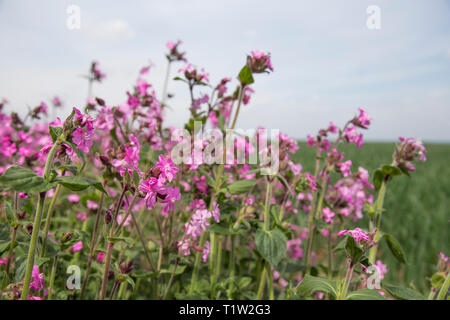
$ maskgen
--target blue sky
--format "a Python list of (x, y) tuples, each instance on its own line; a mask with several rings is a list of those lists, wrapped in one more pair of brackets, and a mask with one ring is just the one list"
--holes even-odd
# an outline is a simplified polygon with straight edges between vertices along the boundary
[[(87, 93), (86, 81), (79, 76), (86, 72), (92, 59), (98, 60), (108, 79), (94, 87), (94, 92), (111, 104), (122, 103), (136, 78), (138, 70), (150, 60), (155, 64), (149, 79), (160, 93), (166, 65), (164, 54), (166, 41), (181, 39), (189, 61), (208, 70), (213, 83), (225, 76), (235, 77), (245, 61), (246, 54), (255, 48), (271, 52), (275, 72), (270, 75), (258, 75), (254, 87), (256, 92), (250, 105), (244, 108), (237, 125), (245, 129), (262, 125), (268, 128), (277, 128), (297, 138), (303, 138), (309, 133), (314, 133), (330, 121), (341, 124), (354, 115), (358, 107), (366, 108), (373, 118), (372, 127), (366, 134), (368, 140), (393, 140), (400, 136), (413, 136), (428, 141), (450, 141), (450, 1), (357, 0), (353, 1), (199, 1), (83, 1), (45, 0), (39, 1), (0, 1), (0, 95), (11, 102), (9, 108), (25, 112), (27, 106), (36, 106), (42, 99), (47, 101), (56, 93), (66, 102), (64, 114), (73, 106), (82, 105)], [(176, 94), (171, 102), (172, 110), (167, 113), (167, 123), (180, 128), (188, 118), (187, 105), (188, 93), (181, 83), (171, 83), (168, 91)], [(67, 7), (72, 3), (81, 8), (81, 30), (70, 30), (66, 27)], [(366, 25), (368, 5), (377, 5), (381, 10), (381, 30), (369, 30)]]

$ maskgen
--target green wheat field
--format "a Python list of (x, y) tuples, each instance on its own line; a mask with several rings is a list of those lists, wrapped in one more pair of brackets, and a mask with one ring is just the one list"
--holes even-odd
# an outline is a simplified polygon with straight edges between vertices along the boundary
[[(428, 151), (426, 163), (415, 162), (417, 170), (411, 174), (411, 179), (404, 175), (396, 178), (389, 182), (385, 201), (382, 224), (382, 230), (395, 236), (403, 247), (408, 259), (408, 266), (402, 265), (393, 257), (384, 243), (381, 244), (378, 256), (387, 266), (389, 270), (383, 281), (394, 283), (402, 282), (404, 286), (413, 286), (425, 293), (429, 286), (429, 278), (436, 270), (436, 265), (439, 252), (450, 253), (445, 251), (449, 243), (450, 197), (450, 144), (430, 144), (424, 143)], [(341, 145), (340, 150), (345, 153), (345, 158), (353, 161), (352, 170), (356, 170), (360, 166), (366, 168), (372, 176), (374, 170), (383, 164), (389, 164), (392, 160), (394, 143), (365, 143), (361, 149), (357, 149), (354, 145)], [(295, 155), (295, 159), (303, 165), (304, 170), (314, 172), (314, 158), (315, 148), (307, 146), (305, 142), (299, 142), (300, 148)], [(367, 228), (369, 220), (365, 218), (356, 223), (362, 228)]]

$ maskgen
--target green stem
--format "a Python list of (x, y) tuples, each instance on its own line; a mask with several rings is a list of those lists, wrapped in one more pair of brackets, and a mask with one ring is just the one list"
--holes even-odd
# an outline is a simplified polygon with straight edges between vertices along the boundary
[(31, 239), (28, 252), (26, 273), (25, 274), (23, 290), (22, 295), (22, 300), (27, 300), (28, 296), (29, 288), (31, 277), (31, 273), (34, 265), (35, 253), (36, 245), (40, 227), (45, 199), (45, 192), (41, 192), (38, 197), (38, 201), (33, 227)]
[(332, 263), (332, 251), (331, 234), (332, 234), (331, 230), (329, 230), (328, 239), (328, 244), (327, 248), (328, 252), (328, 277), (330, 281), (332, 278), (332, 270), (333, 266)]
[[(38, 238), (45, 200), (46, 192), (39, 193), (36, 211), (33, 227), (31, 239), (27, 259), (27, 266), (24, 281), (24, 285), (21, 299), (24, 300), (28, 299), (29, 286), (31, 278), (31, 275), (34, 264), (36, 244)], [(49, 151), (44, 169), (43, 179), (47, 179), (49, 175), (51, 169), (54, 156), (60, 143), (56, 142)]]
[(376, 211), (375, 215), (376, 223), (376, 233), (374, 237), (375, 242), (376, 241), (375, 245), (370, 248), (369, 255), (369, 261), (372, 265), (375, 262), (378, 245), (377, 241), (378, 241), (381, 234), (380, 230), (382, 213), (384, 200), (386, 189), (386, 181), (383, 179), (378, 195), (376, 203)]
[[(61, 184), (58, 184), (55, 190), (55, 192), (51, 200), (47, 213), (46, 220), (44, 228), (44, 235), (40, 257), (44, 257), (45, 256), (46, 244), (47, 241), (50, 224), (51, 219), (54, 207), (61, 188)], [(64, 175), (64, 172), (61, 174)]]
[(444, 300), (448, 290), (450, 283), (450, 272), (447, 273), (446, 279), (438, 294), (437, 299), (438, 300)]
[(215, 232), (211, 232), (210, 239), (210, 253), (211, 251), (210, 258), (210, 270), (211, 274), (210, 277), (210, 281), (211, 285), (210, 290), (211, 299), (214, 299), (215, 293), (216, 272), (216, 248), (217, 242), (216, 244), (217, 239), (216, 234)]
[[(192, 273), (190, 289), (189, 290), (189, 294), (192, 294), (194, 290), (198, 274), (199, 270), (200, 263), (201, 259), (201, 253), (199, 252), (197, 252), (195, 257), (193, 273)], [(202, 249), (206, 241), (206, 232), (203, 232), (200, 238), (200, 242), (199, 244)]]
[(90, 272), (91, 266), (93, 260), (95, 249), (97, 241), (97, 235), (100, 222), (100, 219), (102, 215), (102, 210), (104, 199), (104, 194), (102, 191), (100, 198), (99, 207), (98, 207), (96, 220), (94, 226), (90, 247), (90, 251), (89, 256), (82, 287), (80, 295), (80, 300), (84, 299), (84, 295), (86, 288)]
[[(101, 289), (100, 300), (104, 300), (105, 299), (107, 287), (109, 271), (111, 260), (112, 253), (114, 242), (110, 241), (108, 243), (106, 256), (103, 276)], [(128, 187), (124, 186), (118, 202), (113, 216), (112, 223), (110, 231), (110, 237), (113, 237), (114, 233), (114, 229), (116, 224), (117, 216), (121, 206), (124, 196)]]
[(110, 294), (109, 300), (113, 300), (116, 290), (120, 282), (119, 280), (116, 280), (113, 285), (113, 287)]
[(151, 270), (154, 271), (154, 266), (149, 254), (148, 250), (147, 245), (143, 236), (137, 220), (136, 219), (133, 213), (131, 212), (130, 214), (134, 225), (138, 234), (138, 236), (144, 249), (144, 253), (148, 263), (149, 263)]
[(354, 266), (354, 265), (353, 261), (349, 260), (349, 263), (345, 279), (342, 291), (341, 291), (337, 300), (345, 300), (352, 277)]
[(266, 276), (266, 273), (267, 271), (265, 266), (262, 271), (260, 280), (258, 288), (256, 300), (261, 300), (263, 293), (264, 289), (264, 285)]
[(437, 292), (436, 288), (434, 288), (432, 287), (428, 296), (427, 300), (434, 300), (434, 298)]
[(269, 300), (274, 300), (274, 293), (272, 273), (271, 266), (268, 261), (267, 263), (266, 261), (266, 266), (268, 278), (268, 284), (269, 296)]
[[(306, 247), (306, 265), (307, 267), (306, 274), (310, 274), (311, 266), (311, 258), (313, 241), (314, 233), (314, 228), (315, 204), (317, 199), (317, 195), (318, 191), (313, 191), (313, 198), (311, 202), (311, 206), (308, 215), (308, 235)], [(315, 173), (314, 175), (316, 180), (319, 172), (320, 162), (320, 151), (318, 147), (316, 151)]]
[(179, 258), (177, 257), (174, 267), (173, 271), (170, 278), (166, 288), (162, 299), (165, 300), (167, 297), (167, 295), (172, 284), (176, 271), (179, 262)]
[(230, 271), (229, 280), (228, 299), (231, 300), (232, 298), (233, 289), (234, 285), (235, 269), (235, 243), (234, 245), (235, 237), (232, 235), (230, 235), (231, 248), (229, 266)]
[(51, 271), (50, 282), (49, 287), (48, 300), (51, 300), (52, 299), (54, 284), (55, 277), (57, 266), (58, 256), (55, 256), (53, 259), (52, 267)]

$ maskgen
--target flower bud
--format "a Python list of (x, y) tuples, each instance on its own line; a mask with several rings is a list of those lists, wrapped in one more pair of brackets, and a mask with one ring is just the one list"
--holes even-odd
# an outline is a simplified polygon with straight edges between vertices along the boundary
[(123, 274), (128, 274), (133, 270), (134, 266), (134, 264), (133, 260), (128, 260), (130, 261), (122, 261), (119, 266), (120, 272)]
[(112, 216), (111, 209), (107, 209), (105, 215), (104, 220), (105, 224), (109, 225), (108, 224), (112, 221)]
[(72, 234), (69, 232), (68, 232), (62, 236), (60, 242), (61, 240), (62, 245), (63, 244), (67, 242), (70, 241), (71, 237), (72, 239)]
[(18, 213), (18, 215), (17, 215), (19, 220), (21, 220), (25, 219), (27, 214), (26, 215), (26, 211), (21, 211), (23, 212)]

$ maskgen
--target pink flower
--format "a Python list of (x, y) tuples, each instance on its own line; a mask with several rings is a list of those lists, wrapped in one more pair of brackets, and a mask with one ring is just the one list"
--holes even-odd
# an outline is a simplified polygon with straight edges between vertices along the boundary
[(106, 255), (102, 252), (100, 252), (97, 254), (97, 258), (96, 258), (98, 262), (103, 263), (104, 259), (104, 255)]
[(74, 203), (75, 203), (79, 202), (80, 198), (79, 195), (75, 194), (70, 194), (68, 197), (68, 201)]
[(72, 246), (73, 253), (74, 252), (81, 251), (83, 247), (83, 245), (82, 241), (80, 241), (78, 242)]
[[(125, 214), (119, 214), (117, 217), (117, 221), (118, 225), (120, 225), (125, 217)], [(123, 225), (123, 226), (127, 226), (129, 225), (131, 220), (131, 216), (128, 216), (126, 220)]]
[(334, 134), (338, 132), (338, 130), (336, 126), (335, 126), (333, 122), (330, 122), (329, 126), (327, 130), (328, 131), (331, 133), (335, 133)]
[(372, 119), (368, 114), (366, 111), (361, 108), (358, 108), (359, 113), (360, 112), (359, 116), (354, 119), (353, 119), (352, 123), (361, 128), (366, 129), (368, 128)]
[(44, 279), (45, 275), (44, 274), (39, 272), (39, 267), (38, 265), (34, 265), (32, 271), (32, 276), (29, 288), (34, 290), (36, 293), (44, 288)]
[(256, 51), (251, 51), (251, 57), (249, 57), (247, 63), (250, 67), (253, 73), (260, 73), (266, 71), (266, 69), (268, 69), (273, 72), (274, 71), (273, 67), (271, 63), (270, 53), (263, 53), (265, 52), (258, 50), (254, 50)]
[(213, 217), (218, 224), (220, 221), (220, 211), (217, 203), (215, 201), (213, 204), (213, 209), (212, 213)]
[(351, 173), (350, 169), (353, 161), (349, 160), (348, 161), (340, 163), (337, 163), (336, 166), (343, 175), (345, 177), (349, 176)]
[(93, 210), (98, 209), (98, 203), (96, 201), (88, 200), (87, 200), (86, 204), (88, 209), (89, 209)]
[(198, 238), (206, 228), (210, 225), (209, 220), (212, 216), (211, 212), (205, 209), (201, 210), (198, 210), (192, 215), (190, 220), (184, 225), (186, 236), (191, 238), (194, 239)]
[(172, 211), (174, 210), (175, 203), (176, 201), (181, 199), (180, 189), (177, 187), (169, 187), (165, 190), (167, 191), (166, 196), (161, 202), (162, 203), (166, 204), (165, 210)]
[(369, 235), (368, 233), (363, 231), (359, 228), (355, 228), (354, 230), (343, 230), (338, 233), (338, 236), (342, 236), (343, 235), (348, 234), (355, 239), (356, 242), (359, 243), (362, 241), (369, 241)]
[(301, 238), (294, 238), (296, 239), (288, 240), (287, 243), (287, 251), (289, 255), (292, 259), (299, 259), (303, 257), (303, 251), (301, 245), (302, 245), (302, 241)]
[(92, 140), (91, 140), (93, 136), (94, 130), (92, 122), (87, 122), (86, 130), (84, 130), (80, 127), (79, 127), (72, 132), (72, 142), (76, 144), (78, 149), (82, 150), (83, 152), (87, 153), (92, 145)]
[(335, 215), (336, 214), (327, 207), (322, 209), (323, 215), (324, 220), (328, 223), (332, 223), (333, 222), (333, 218)]
[(344, 131), (344, 135), (347, 141), (350, 142), (356, 143), (358, 148), (361, 148), (363, 143), (363, 136), (361, 133), (357, 133), (355, 125), (351, 127), (347, 127)]
[(160, 155), (158, 159), (160, 160), (156, 163), (156, 166), (160, 168), (162, 177), (166, 179), (170, 182), (176, 177), (176, 173), (178, 172), (178, 168), (174, 165), (171, 158), (169, 156), (166, 160), (163, 155)]
[(141, 184), (139, 186), (139, 190), (146, 194), (145, 198), (144, 198), (147, 208), (149, 209), (153, 208), (156, 203), (157, 199), (157, 195), (158, 193), (163, 194), (167, 193), (166, 192), (163, 181), (159, 179), (153, 178), (155, 177), (151, 177), (147, 180), (142, 180)]
[[(1, 258), (0, 261), (0, 266), (4, 264), (6, 265), (7, 261), (8, 261), (8, 257), (4, 257), (6, 258)], [(14, 257), (12, 255), (11, 257), (11, 261), (12, 261)]]
[(79, 212), (76, 216), (76, 218), (84, 222), (85, 220), (86, 222), (87, 216), (87, 212)]
[(310, 146), (314, 146), (316, 143), (316, 141), (312, 136), (308, 135), (307, 136), (307, 144)]

